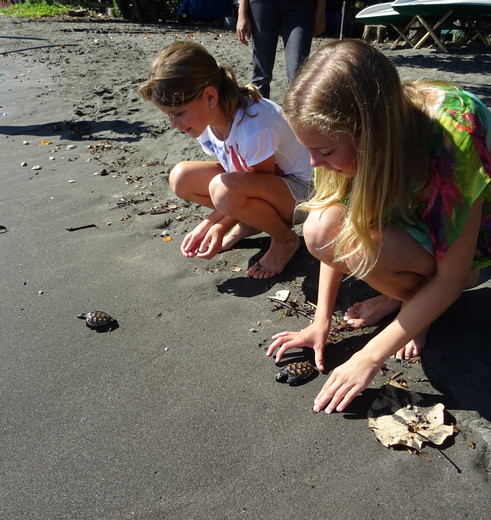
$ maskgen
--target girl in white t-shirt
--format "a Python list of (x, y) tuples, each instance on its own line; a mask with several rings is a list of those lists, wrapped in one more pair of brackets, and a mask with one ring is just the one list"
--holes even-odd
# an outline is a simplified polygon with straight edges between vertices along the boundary
[(184, 256), (211, 259), (219, 252), (230, 248), (243, 238), (263, 231), (271, 236), (271, 245), (263, 257), (248, 269), (247, 275), (256, 278), (268, 278), (280, 273), (298, 249), (300, 241), (291, 226), (302, 221), (302, 214), (294, 211), (297, 204), (308, 199), (312, 169), (308, 151), (300, 145), (282, 114), (280, 107), (271, 101), (262, 98), (257, 88), (251, 85), (240, 87), (231, 68), (216, 61), (203, 46), (192, 42), (176, 42), (163, 49), (154, 61), (147, 81), (138, 89), (143, 98), (152, 102), (169, 117), (171, 126), (198, 139), (205, 153), (215, 156), (219, 161), (184, 161), (177, 164), (171, 172), (169, 180), (171, 187), (178, 197), (209, 207), (213, 212), (184, 238), (181, 249)]

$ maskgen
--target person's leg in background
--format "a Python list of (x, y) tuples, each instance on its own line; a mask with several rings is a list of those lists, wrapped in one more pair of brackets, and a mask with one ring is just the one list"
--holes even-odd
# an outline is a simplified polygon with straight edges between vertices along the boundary
[(270, 85), (273, 75), (273, 70), (275, 62), (277, 43), (281, 27), (281, 13), (278, 6), (283, 0), (249, 0), (249, 16), (251, 23), (251, 28), (253, 48), (252, 65), (253, 65), (252, 76), (252, 83), (258, 87), (265, 99), (270, 97)]
[(286, 70), (289, 83), (292, 82), (301, 66), (309, 58), (313, 35), (315, 18), (315, 0), (304, 0), (300, 3), (294, 0), (283, 0), (281, 17), (282, 23), (281, 33), (285, 50)]

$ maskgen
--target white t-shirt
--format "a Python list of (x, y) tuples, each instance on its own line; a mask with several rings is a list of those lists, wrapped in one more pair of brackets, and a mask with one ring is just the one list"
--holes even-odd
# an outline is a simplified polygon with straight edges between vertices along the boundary
[(312, 176), (312, 167), (310, 163), (310, 153), (298, 141), (282, 114), (281, 107), (267, 99), (261, 98), (257, 103), (251, 102), (246, 112), (254, 117), (249, 117), (241, 108), (237, 111), (228, 137), (224, 142), (216, 137), (209, 126), (205, 130), (197, 139), (207, 154), (216, 156), (218, 160), (226, 172), (242, 172), (274, 155), (276, 163), (276, 174), (280, 176), (291, 175), (303, 181), (309, 181)]

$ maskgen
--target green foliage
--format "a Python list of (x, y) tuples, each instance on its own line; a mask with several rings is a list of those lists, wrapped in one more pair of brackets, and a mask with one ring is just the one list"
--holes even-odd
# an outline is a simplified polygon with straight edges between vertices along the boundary
[(118, 5), (116, 1), (117, 0), (112, 0), (113, 7), (114, 11), (114, 16), (118, 18), (122, 16), (122, 14)]
[(24, 3), (12, 5), (9, 7), (5, 8), (0, 11), (0, 16), (36, 18), (66, 14), (70, 9), (74, 9), (74, 6), (62, 5), (53, 0), (26, 0), (26, 2)]
[[(81, 7), (87, 7), (89, 4), (88, 0), (71, 0), (69, 5), (63, 5), (55, 0), (25, 0), (25, 2), (11, 5), (11, 6), (0, 10), (0, 16), (32, 18), (38, 18), (64, 15), (69, 11)], [(174, 19), (181, 4), (182, 0), (150, 0), (145, 3), (144, 12), (152, 6), (156, 20)], [(112, 0), (115, 16), (124, 18), (135, 21), (145, 21), (136, 19), (135, 15), (130, 6), (131, 0)], [(110, 4), (111, 0), (106, 0)]]

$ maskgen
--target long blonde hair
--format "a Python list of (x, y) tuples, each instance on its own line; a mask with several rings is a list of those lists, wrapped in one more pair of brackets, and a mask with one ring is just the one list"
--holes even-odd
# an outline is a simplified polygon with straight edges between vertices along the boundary
[(362, 40), (342, 40), (326, 45), (313, 54), (294, 81), (285, 98), (283, 108), (287, 119), (304, 129), (314, 129), (322, 133), (343, 133), (355, 137), (358, 144), (356, 175), (350, 179), (322, 168), (316, 170), (316, 196), (302, 207), (307, 210), (322, 209), (334, 204), (344, 204), (347, 208), (345, 221), (339, 234), (335, 239), (336, 259), (345, 261), (350, 257), (358, 259), (352, 275), (362, 278), (368, 274), (376, 263), (381, 243), (373, 240), (373, 230), (380, 237), (391, 216), (395, 214), (406, 220), (411, 219), (411, 192), (415, 185), (424, 183), (428, 175), (428, 148), (432, 125), (431, 120), (425, 112), (425, 96), (422, 89), (414, 83), (403, 85), (394, 66), (388, 58)]
[(163, 49), (153, 61), (147, 81), (139, 87), (138, 92), (145, 99), (157, 105), (171, 107), (180, 106), (199, 97), (207, 86), (212, 86), (217, 89), (219, 96), (219, 104), (229, 119), (233, 119), (238, 108), (243, 108), (246, 114), (250, 100), (257, 102), (261, 96), (259, 90), (253, 85), (240, 86), (232, 68), (226, 64), (219, 64), (204, 46), (194, 42), (182, 41), (176, 41)]

